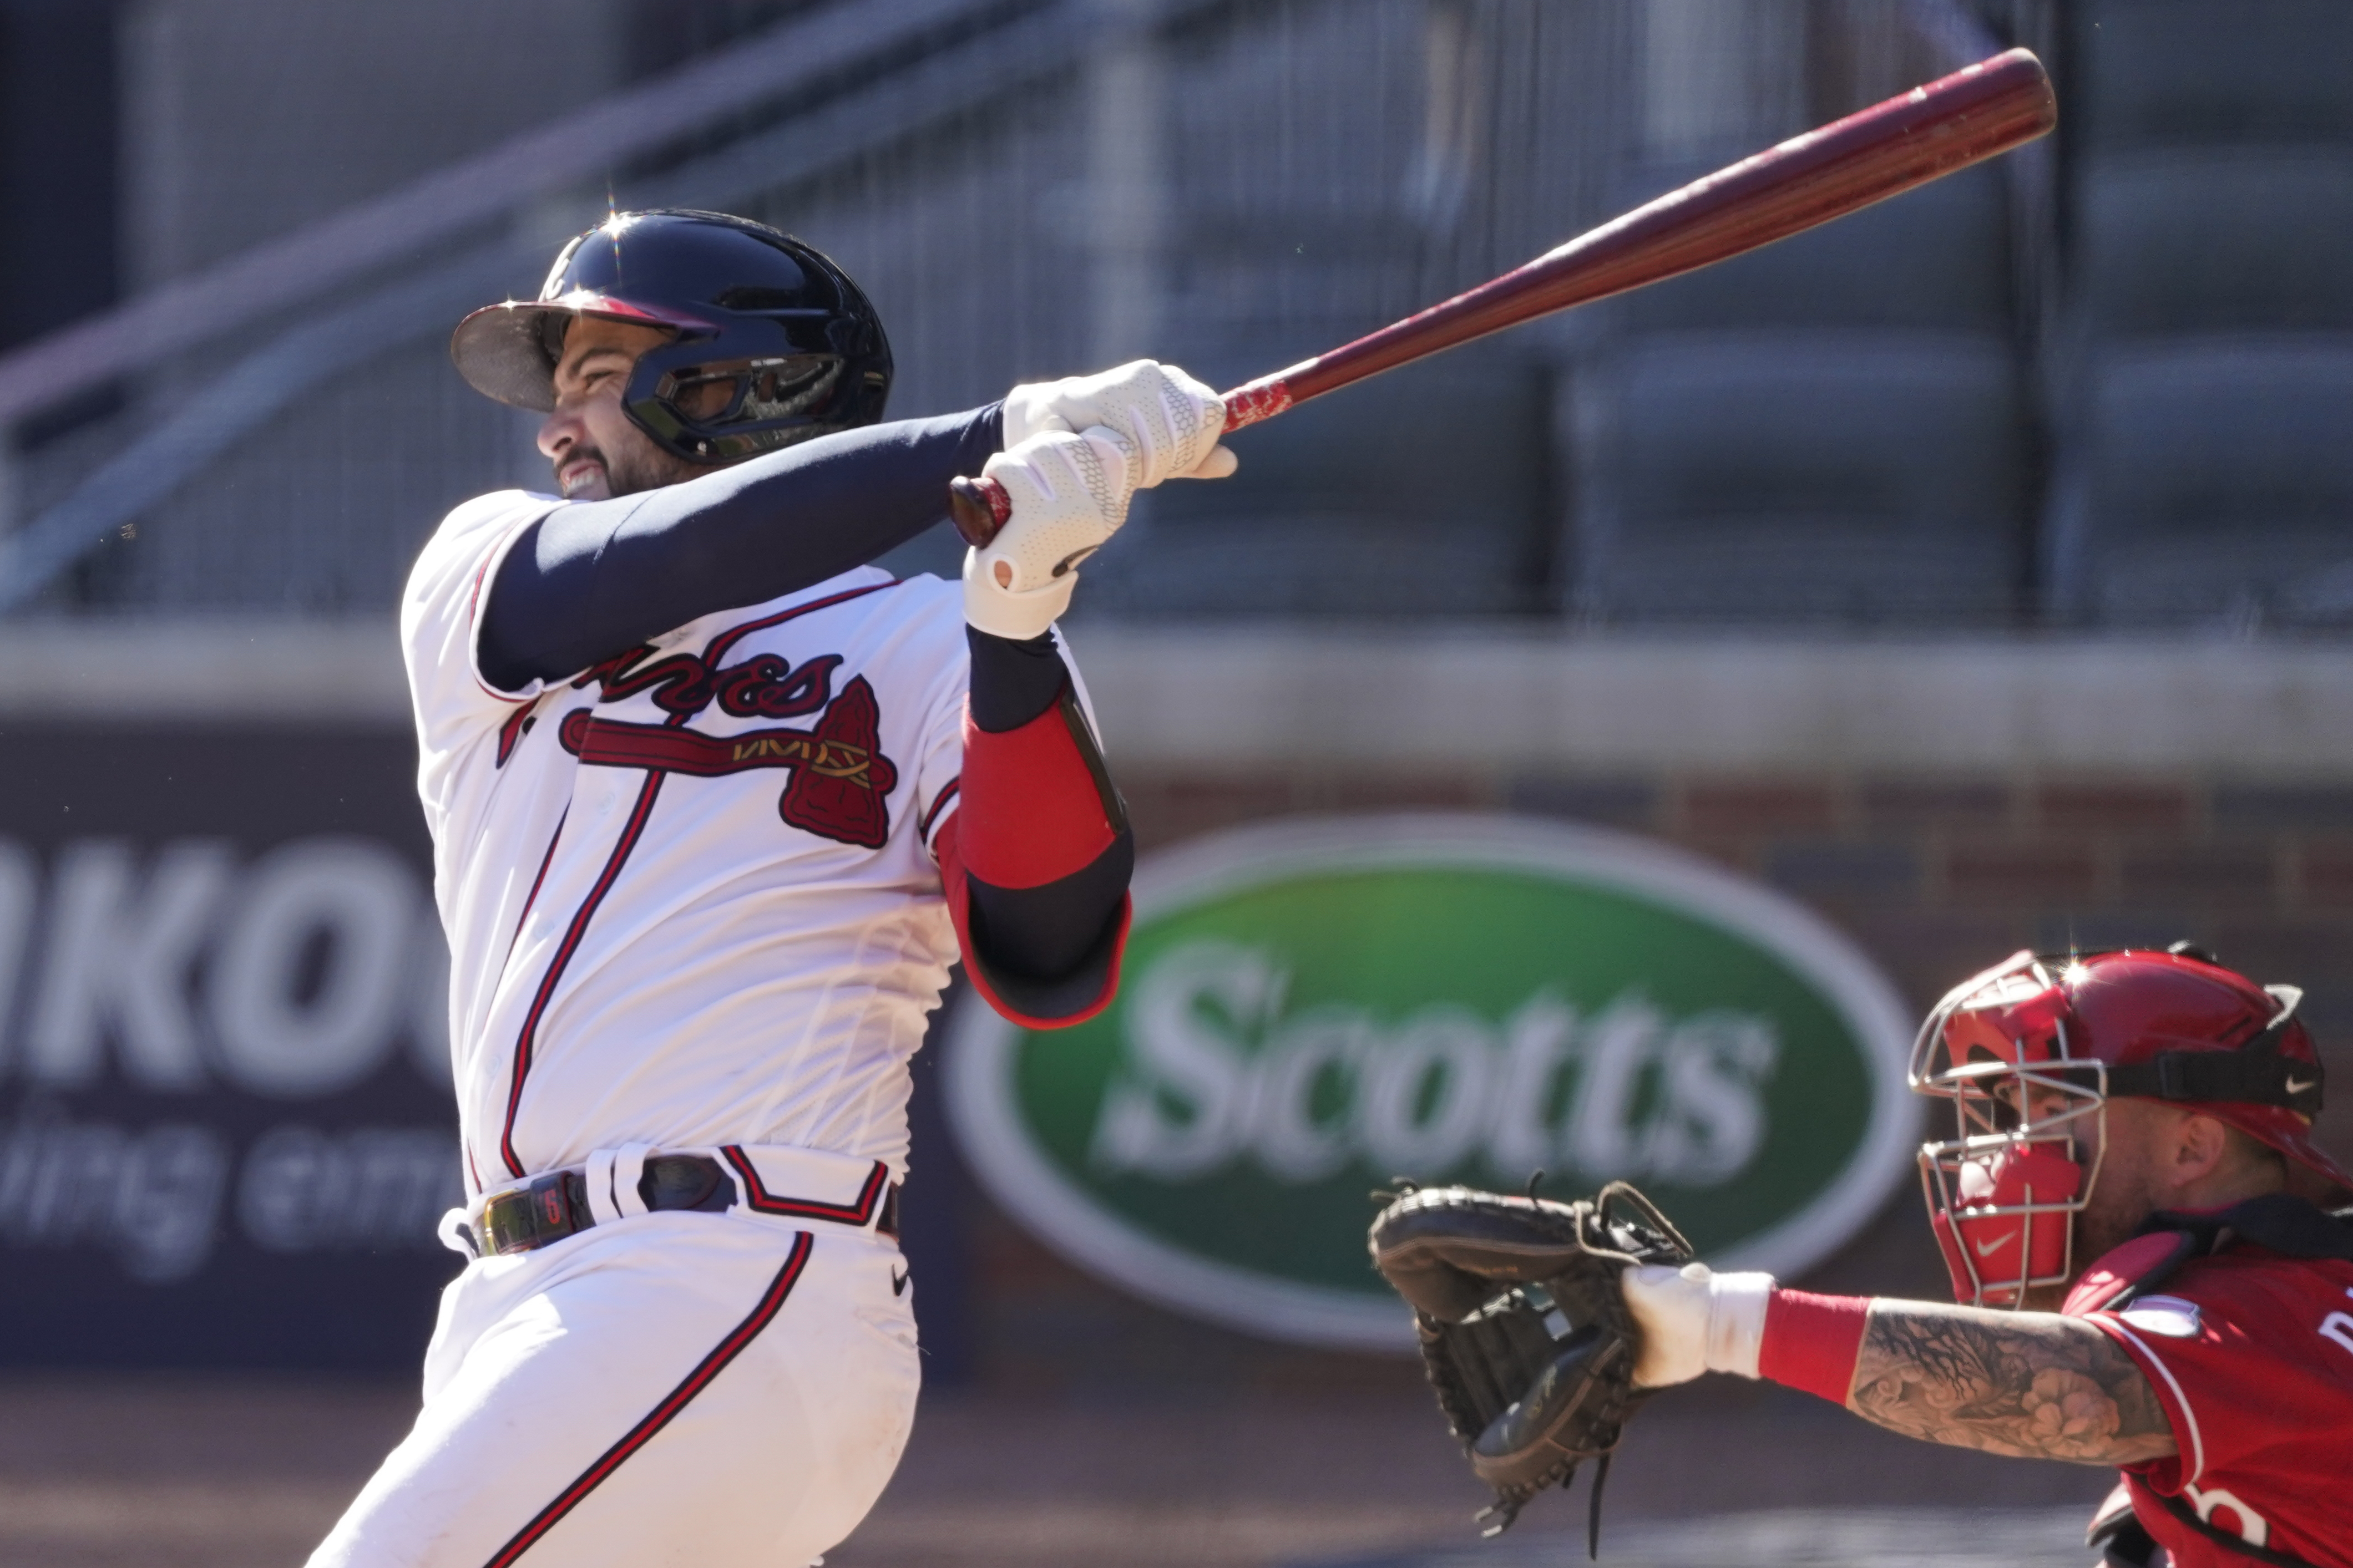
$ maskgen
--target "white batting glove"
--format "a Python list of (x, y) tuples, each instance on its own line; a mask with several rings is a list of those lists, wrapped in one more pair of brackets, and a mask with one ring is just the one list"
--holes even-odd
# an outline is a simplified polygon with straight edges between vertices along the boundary
[(1641, 1352), (1632, 1378), (1638, 1387), (1662, 1387), (1687, 1382), (1708, 1371), (1726, 1372), (1752, 1379), (1759, 1377), (1758, 1363), (1768, 1301), (1776, 1282), (1771, 1275), (1759, 1272), (1714, 1274), (1704, 1264), (1694, 1263), (1678, 1269), (1662, 1266), (1630, 1266), (1620, 1278), (1625, 1299), (1641, 1336)]
[(1011, 501), (1010, 518), (988, 546), (967, 551), (963, 575), (966, 620), (980, 631), (1020, 641), (1038, 637), (1065, 612), (1076, 584), (1078, 565), (1108, 541), (1125, 520), (1136, 466), (1124, 439), (1113, 430), (1096, 426), (1080, 434), (1044, 430), (988, 458), (983, 474), (1004, 487)]
[(1224, 403), (1212, 389), (1176, 367), (1139, 360), (1096, 374), (1015, 386), (1003, 402), (1004, 443), (1008, 449), (1039, 433), (1050, 430), (1078, 432), (1099, 425), (1118, 433), (1136, 454), (1139, 465), (1134, 489), (1150, 489), (1171, 478), (1216, 479), (1235, 472), (1237, 458), (1219, 441), (1225, 426)]

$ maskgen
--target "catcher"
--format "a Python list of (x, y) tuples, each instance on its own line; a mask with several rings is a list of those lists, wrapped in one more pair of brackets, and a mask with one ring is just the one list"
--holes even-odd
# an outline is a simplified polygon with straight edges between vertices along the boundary
[(2047, 959), (2023, 952), (1957, 986), (1933, 1010), (1914, 1047), (1913, 1088), (1954, 1104), (1957, 1133), (1920, 1152), (1931, 1219), (1960, 1306), (1792, 1291), (1763, 1273), (1715, 1274), (1696, 1262), (1665, 1220), (1620, 1186), (1591, 1204), (1561, 1205), (1451, 1189), (1412, 1193), (1384, 1210), (1371, 1235), (1375, 1262), (1415, 1308), (1433, 1384), (1476, 1469), (1498, 1492), (1498, 1530), (1531, 1494), (1614, 1447), (1622, 1424), (1647, 1394), (1715, 1370), (1800, 1387), (1903, 1435), (2000, 1454), (2120, 1468), (2122, 1478), (2088, 1536), (2111, 1568), (2353, 1567), (2353, 1179), (2311, 1140), (2323, 1075), (2293, 986), (2260, 986), (2188, 945)]

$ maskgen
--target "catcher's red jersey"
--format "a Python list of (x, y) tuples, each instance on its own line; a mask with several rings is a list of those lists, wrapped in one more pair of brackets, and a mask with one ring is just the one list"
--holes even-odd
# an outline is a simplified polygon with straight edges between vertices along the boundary
[(2291, 1258), (2244, 1245), (2185, 1265), (2153, 1292), (2122, 1310), (2087, 1315), (2122, 1344), (2146, 1373), (2168, 1412), (2179, 1456), (2126, 1469), (2137, 1517), (2179, 1568), (2239, 1568), (2248, 1558), (2193, 1531), (2159, 1498), (2177, 1497), (2223, 1532), (2325, 1568), (2353, 1568), (2353, 1262)]

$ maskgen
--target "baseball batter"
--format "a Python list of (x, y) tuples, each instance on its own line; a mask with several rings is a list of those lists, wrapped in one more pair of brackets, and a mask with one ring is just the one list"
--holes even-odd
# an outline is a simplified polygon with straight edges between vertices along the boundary
[[(565, 248), (537, 300), (477, 310), (451, 341), (459, 371), (488, 396), (538, 411), (558, 494), (492, 493), (451, 511), (416, 563), (401, 611), (440, 910), (452, 950), (451, 1037), (470, 1203), (443, 1229), (471, 1259), (443, 1296), (417, 1421), (311, 1561), (332, 1564), (803, 1565), (845, 1537), (881, 1491), (907, 1436), (919, 1380), (909, 1279), (894, 1239), (907, 1152), (908, 1065), (959, 953), (976, 990), (1008, 1017), (1046, 1027), (1090, 1017), (1112, 994), (1126, 924), (1131, 840), (1076, 678), (1052, 633), (1085, 557), (1113, 535), (1137, 488), (1231, 470), (1217, 395), (1182, 373), (1144, 361), (1096, 377), (1016, 388), (1002, 405), (943, 418), (881, 424), (892, 366), (880, 321), (850, 278), (817, 251), (766, 226), (715, 214), (622, 213)], [(1008, 488), (1011, 521), (953, 584), (864, 564), (940, 519), (949, 479), (978, 471)]]
[(2180, 943), (2168, 952), (2115, 952), (2045, 961), (2025, 953), (1957, 987), (1929, 1017), (1915, 1054), (1914, 1084), (1956, 1104), (1959, 1136), (1922, 1150), (1933, 1224), (1962, 1306), (1820, 1296), (1778, 1288), (1769, 1276), (1650, 1267), (1628, 1270), (1623, 1289), (1643, 1342), (1634, 1383), (1657, 1388), (1714, 1370), (1769, 1378), (1820, 1394), (1893, 1431), (2003, 1455), (2121, 1467), (2122, 1482), (2094, 1525), (2092, 1542), (2116, 1568), (2353, 1565), (2353, 1222), (2319, 1205), (2353, 1197), (2353, 1179), (2311, 1141), (2323, 1075), (2292, 986), (2262, 987)]

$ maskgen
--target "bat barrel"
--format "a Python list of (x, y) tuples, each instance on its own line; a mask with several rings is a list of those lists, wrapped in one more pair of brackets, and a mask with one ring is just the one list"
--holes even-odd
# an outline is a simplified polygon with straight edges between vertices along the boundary
[[(1333, 351), (1225, 393), (1228, 430), (1242, 428), (1325, 392), (1532, 319), (1690, 271), (1779, 240), (2012, 149), (2050, 132), (2056, 124), (2055, 96), (2041, 62), (2027, 49), (2012, 49), (1776, 146), (1658, 198), (1493, 280)], [(955, 480), (949, 510), (961, 536), (983, 548), (1009, 517), (1009, 500), (993, 480)]]

